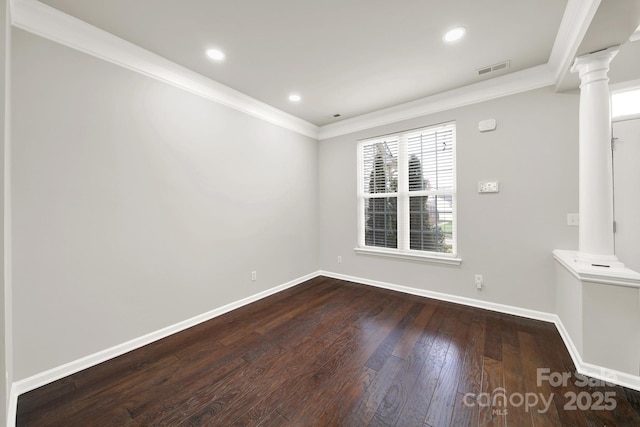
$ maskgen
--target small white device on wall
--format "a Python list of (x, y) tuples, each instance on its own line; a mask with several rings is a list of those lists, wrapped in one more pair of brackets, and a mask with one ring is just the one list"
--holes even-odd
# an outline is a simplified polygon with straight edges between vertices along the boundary
[(495, 119), (486, 119), (488, 120), (483, 120), (479, 122), (478, 127), (479, 131), (482, 132), (494, 131), (496, 129), (497, 125), (497, 124)]
[(498, 181), (482, 181), (478, 182), (478, 192), (481, 193), (498, 193), (499, 191), (499, 185)]

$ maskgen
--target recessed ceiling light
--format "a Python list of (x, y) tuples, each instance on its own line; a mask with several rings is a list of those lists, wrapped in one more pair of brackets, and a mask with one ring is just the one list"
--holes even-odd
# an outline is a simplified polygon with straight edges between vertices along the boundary
[(301, 96), (297, 94), (291, 94), (288, 99), (293, 102), (299, 102), (301, 100)]
[(443, 40), (448, 43), (452, 43), (457, 41), (464, 37), (466, 33), (466, 28), (464, 27), (457, 27), (450, 30), (443, 36)]
[(207, 56), (211, 59), (215, 61), (223, 61), (225, 58), (225, 53), (218, 49), (208, 49), (206, 52)]

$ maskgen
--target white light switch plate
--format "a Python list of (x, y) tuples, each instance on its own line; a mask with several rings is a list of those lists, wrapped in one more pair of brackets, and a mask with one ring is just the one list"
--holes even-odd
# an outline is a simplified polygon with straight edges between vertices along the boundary
[(496, 181), (480, 181), (482, 182), (478, 182), (478, 192), (481, 193), (495, 193), (499, 192), (499, 183)]

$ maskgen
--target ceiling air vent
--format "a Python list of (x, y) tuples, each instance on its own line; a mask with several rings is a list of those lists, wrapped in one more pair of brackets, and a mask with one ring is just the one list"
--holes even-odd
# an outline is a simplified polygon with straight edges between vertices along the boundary
[(478, 74), (478, 75), (482, 75), (500, 70), (508, 68), (510, 65), (510, 61), (503, 61), (503, 62), (491, 65), (477, 70)]

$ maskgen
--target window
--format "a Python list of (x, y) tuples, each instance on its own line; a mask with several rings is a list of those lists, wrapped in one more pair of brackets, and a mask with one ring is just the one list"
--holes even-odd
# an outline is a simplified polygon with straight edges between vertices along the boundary
[(612, 117), (614, 120), (640, 116), (640, 88), (634, 88), (636, 89), (625, 90), (612, 93)]
[(455, 123), (440, 125), (362, 141), (358, 144), (358, 155), (359, 241), (357, 250), (368, 253), (376, 253), (414, 258), (454, 258), (456, 254), (456, 181), (455, 158)]

